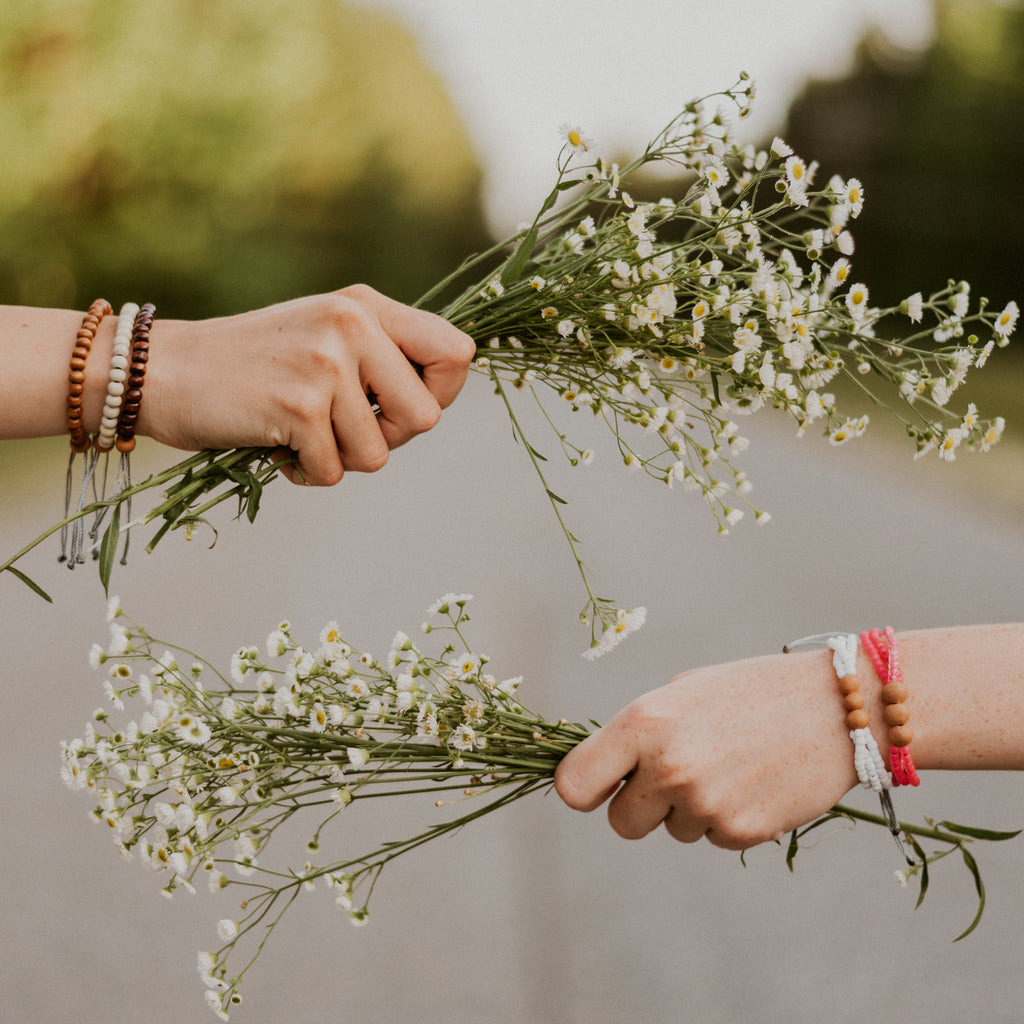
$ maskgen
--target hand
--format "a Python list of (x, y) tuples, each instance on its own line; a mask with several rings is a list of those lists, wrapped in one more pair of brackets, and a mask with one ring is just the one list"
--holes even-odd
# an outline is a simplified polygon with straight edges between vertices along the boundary
[[(189, 450), (251, 446), (278, 447), (298, 453), (298, 470), (290, 466), (284, 473), (295, 482), (328, 485), (338, 482), (345, 471), (375, 472), (387, 462), (389, 451), (434, 426), (462, 387), (476, 348), (471, 338), (433, 314), (397, 302), (359, 284), (333, 293), (294, 300), (238, 316), (191, 322), (155, 320), (138, 431), (167, 444)], [(376, 415), (367, 398), (368, 390), (375, 394), (379, 409)]]
[(612, 828), (624, 838), (640, 839), (661, 824), (680, 842), (694, 842), (705, 836), (715, 845), (736, 851), (779, 837), (827, 812), (857, 781), (849, 736), (829, 651), (763, 657), (684, 673), (665, 686), (637, 699), (562, 759), (555, 776), (556, 791), (571, 808), (590, 812), (611, 797), (607, 815)]

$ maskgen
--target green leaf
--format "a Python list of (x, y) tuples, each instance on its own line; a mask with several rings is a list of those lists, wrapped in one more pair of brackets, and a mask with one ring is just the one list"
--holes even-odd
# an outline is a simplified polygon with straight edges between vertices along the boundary
[(799, 849), (798, 834), (795, 828), (791, 833), (786, 855), (786, 865), (790, 872), (794, 873), (794, 861)]
[(974, 878), (979, 902), (975, 917), (965, 931), (960, 934), (954, 941), (959, 941), (967, 936), (976, 928), (980, 921), (984, 910), (986, 899), (985, 890), (977, 863), (966, 847), (961, 847), (961, 851), (964, 861)]
[(109, 588), (112, 570), (115, 559), (120, 538), (120, 504), (115, 504), (112, 510), (111, 520), (103, 536), (100, 549), (99, 562), (99, 573), (105, 594), (109, 595)]
[(174, 518), (168, 516), (163, 523), (150, 540), (146, 547), (146, 552), (151, 553), (162, 538), (175, 524)]
[(1023, 830), (1009, 831), (998, 831), (960, 825), (947, 821), (940, 821), (937, 826), (960, 835), (982, 840), (995, 841), (1004, 841), (1019, 836)]
[(547, 494), (552, 501), (565, 505), (569, 503), (567, 501), (556, 494), (548, 488), (546, 491)]
[(912, 835), (905, 833), (908, 840), (915, 853), (919, 859), (920, 867), (920, 885), (918, 898), (915, 904), (915, 909), (919, 908), (923, 902), (928, 889), (930, 879), (929, 874), (927, 857), (922, 847)]
[(513, 256), (504, 267), (500, 277), (501, 284), (507, 287), (518, 280), (536, 244), (538, 235), (538, 229), (535, 223), (522, 240)]
[(24, 573), (18, 569), (8, 565), (7, 570), (19, 579), (32, 590), (48, 602), (53, 603), (51, 596), (29, 577)]
[(711, 376), (712, 388), (716, 404), (720, 406), (722, 404), (719, 391), (719, 381), (718, 374), (713, 372), (709, 375)]
[(246, 506), (246, 514), (250, 523), (254, 522), (258, 514), (263, 490), (263, 485), (259, 482), (257, 478), (253, 477), (251, 485), (250, 492)]

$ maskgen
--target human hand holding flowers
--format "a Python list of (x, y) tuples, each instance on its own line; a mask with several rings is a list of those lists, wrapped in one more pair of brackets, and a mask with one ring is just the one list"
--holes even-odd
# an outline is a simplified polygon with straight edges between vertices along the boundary
[[(828, 652), (771, 655), (692, 670), (636, 700), (566, 755), (554, 777), (561, 799), (578, 810), (592, 811), (611, 797), (607, 814), (614, 830), (627, 838), (640, 838), (662, 824), (678, 840), (690, 843), (706, 836), (714, 845), (738, 850), (779, 838), (824, 814), (858, 783), (842, 701)], [(913, 679), (914, 758), (921, 769), (1024, 769), (1024, 693), (1018, 684), (1020, 652), (1024, 647), (1024, 625), (975, 626), (901, 633), (902, 669)], [(890, 761), (882, 699), (875, 688), (865, 704), (884, 761)], [(861, 650), (858, 675), (865, 680), (873, 675), (870, 660)]]
[[(122, 857), (139, 861), (161, 877), (165, 896), (204, 887), (231, 900), (216, 930), (220, 942), (199, 954), (198, 969), (211, 1007), (223, 1019), (241, 999), (241, 983), (283, 916), (304, 893), (322, 889), (354, 925), (367, 922), (369, 901), (386, 866), (400, 856), (533, 792), (555, 787), (572, 806), (587, 809), (628, 777), (612, 804), (613, 823), (623, 835), (640, 836), (664, 820), (675, 837), (742, 849), (791, 829), (789, 864), (807, 831), (834, 819), (886, 822), (852, 808), (830, 804), (855, 782), (834, 687), (827, 693), (828, 659), (815, 655), (769, 657), (698, 670), (637, 701), (588, 738), (590, 727), (536, 715), (521, 704), (519, 677), (499, 678), (467, 639), (469, 595), (448, 594), (434, 603), (422, 630), (442, 644), (436, 655), (399, 630), (381, 660), (343, 640), (336, 622), (326, 623), (315, 646), (301, 646), (290, 623), (278, 623), (263, 647), (239, 647), (226, 675), (186, 650), (169, 647), (129, 620), (113, 599), (110, 644), (92, 649), (91, 662), (106, 673), (104, 689), (112, 710), (98, 709), (81, 737), (62, 745), (64, 783), (94, 798), (94, 820), (108, 831)], [(996, 679), (988, 695), (990, 707), (1018, 729), (997, 737), (977, 715), (931, 718), (960, 676), (956, 667), (914, 709), (923, 722), (922, 767), (1020, 767), (1024, 756), (1024, 709), (1011, 673)], [(959, 666), (982, 650), (993, 672), (1012, 664), (1024, 627), (987, 627), (980, 631), (909, 635), (908, 663), (916, 672), (936, 663)], [(338, 850), (352, 839), (351, 805), (382, 796), (429, 797), (438, 818), (424, 831), (354, 852)], [(930, 821), (926, 826), (900, 824), (919, 859), (902, 877), (918, 873), (923, 897), (930, 863), (959, 851), (978, 882), (979, 919), (985, 897), (968, 844), (1014, 836)], [(288, 863), (275, 836), (282, 827), (306, 839), (304, 863)], [(124, 724), (113, 719), (130, 705), (134, 715)]]
[[(388, 452), (432, 427), (463, 386), (475, 348), (470, 338), (434, 314), (396, 302), (366, 286), (352, 286), (332, 293), (295, 300), (237, 316), (190, 323), (157, 321), (145, 401), (139, 431), (175, 447), (191, 450), (259, 446), (276, 449), (284, 474), (296, 483), (337, 484), (345, 471), (373, 472), (386, 464)], [(246, 374), (239, 379), (236, 364), (244, 360)], [(366, 399), (372, 392), (376, 409)]]
[[(865, 201), (861, 182), (836, 176), (819, 188), (814, 169), (778, 138), (763, 152), (733, 139), (727, 115), (748, 112), (754, 86), (744, 75), (734, 87), (689, 105), (629, 164), (621, 167), (593, 155), (590, 141), (577, 129), (566, 130), (554, 187), (530, 225), (467, 262), (420, 301), (476, 341), (474, 369), (490, 378), (549, 499), (587, 593), (579, 618), (591, 629), (589, 656), (606, 653), (642, 622), (643, 613), (599, 596), (560, 497), (548, 483), (547, 456), (526, 437), (514, 404), (517, 391), (532, 396), (553, 428), (557, 446), (572, 466), (584, 467), (600, 454), (573, 441), (562, 417), (586, 411), (606, 424), (625, 468), (702, 496), (724, 534), (751, 509), (760, 523), (770, 515), (750, 504), (751, 481), (732, 461), (748, 447), (739, 425), (744, 415), (772, 406), (792, 416), (801, 434), (816, 426), (837, 446), (863, 434), (868, 415), (842, 412), (830, 384), (840, 377), (903, 421), (919, 457), (934, 452), (949, 462), (964, 448), (989, 449), (1003, 433), (1002, 418), (983, 419), (973, 404), (955, 412), (949, 401), (972, 367), (983, 367), (995, 347), (1006, 344), (1019, 316), (1014, 301), (993, 313), (984, 298), (973, 306), (968, 283), (952, 281), (926, 296), (917, 292), (892, 308), (873, 308), (866, 285), (854, 282), (852, 227)], [(271, 447), (205, 452), (130, 490), (132, 494), (171, 483), (165, 499), (147, 514), (118, 529), (162, 519), (150, 548), (172, 528), (193, 529), (225, 497), (238, 497), (240, 512), (255, 517), (264, 486), (284, 464)], [(395, 440), (427, 423), (437, 410), (404, 403), (413, 375), (391, 357), (367, 380), (345, 382), (346, 395), (378, 386), (409, 415), (405, 427), (378, 427)], [(678, 195), (653, 202), (636, 201), (625, 188), (642, 169), (662, 164), (683, 176)], [(365, 450), (364, 439), (374, 433), (360, 403), (351, 435), (357, 463), (377, 465), (383, 450), (378, 440)], [(325, 482), (338, 476), (339, 463), (328, 438), (311, 448), (314, 478)], [(434, 400), (441, 406), (469, 351), (452, 339), (451, 363), (424, 381), (445, 380)], [(302, 427), (294, 437), (260, 435), (260, 443), (305, 442), (311, 431)], [(232, 444), (236, 437), (220, 422), (217, 440)], [(397, 395), (383, 382), (392, 368), (398, 376)], [(112, 560), (101, 558), (101, 577), (109, 583)], [(43, 537), (0, 566), (3, 572)]]

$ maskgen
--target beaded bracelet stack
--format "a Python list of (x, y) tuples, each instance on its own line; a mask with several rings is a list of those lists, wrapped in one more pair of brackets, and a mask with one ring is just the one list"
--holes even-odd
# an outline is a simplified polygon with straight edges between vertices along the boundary
[(856, 673), (858, 638), (856, 634), (828, 633), (804, 637), (783, 647), (786, 654), (794, 647), (810, 643), (823, 643), (833, 651), (833, 661), (846, 713), (846, 722), (854, 748), (854, 765), (861, 785), (878, 793), (884, 818), (903, 857), (911, 865), (915, 864), (904, 845), (889, 791), (894, 785), (907, 784), (917, 785), (919, 781), (909, 758), (910, 733), (906, 726), (909, 715), (903, 704), (907, 695), (896, 653), (895, 632), (888, 626), (884, 634), (888, 647), (881, 647), (881, 634), (878, 630), (862, 633), (860, 638), (879, 675), (883, 680), (883, 698), (886, 702), (885, 718), (889, 727), (891, 774), (886, 767), (870, 728)]
[[(77, 334), (69, 366), (69, 392), (67, 406), (67, 420), (71, 449), (67, 475), (65, 501), (65, 520), (70, 518), (74, 456), (83, 454), (85, 461), (68, 554), (66, 526), (61, 532), (61, 561), (67, 561), (71, 568), (85, 561), (84, 544), (85, 529), (81, 515), (91, 486), (94, 499), (103, 499), (97, 492), (95, 473), (101, 456), (105, 459), (115, 447), (120, 454), (116, 493), (130, 486), (129, 456), (135, 445), (135, 433), (149, 353), (149, 335), (155, 311), (153, 304), (126, 303), (120, 310), (112, 351), (108, 380), (98, 432), (91, 439), (85, 431), (82, 415), (86, 363), (101, 320), (113, 312), (110, 303), (98, 298), (90, 307)], [(95, 541), (106, 508), (97, 513), (88, 535)], [(106, 471), (104, 467), (103, 493), (106, 489)]]
[(908, 724), (910, 716), (905, 704), (908, 694), (899, 663), (896, 636), (892, 627), (886, 627), (883, 633), (876, 629), (861, 634), (861, 641), (872, 663), (879, 678), (883, 681), (882, 696), (885, 703), (884, 717), (888, 730), (887, 734), (890, 744), (890, 764), (894, 786), (905, 785), (918, 786), (920, 781), (909, 749), (914, 734)]

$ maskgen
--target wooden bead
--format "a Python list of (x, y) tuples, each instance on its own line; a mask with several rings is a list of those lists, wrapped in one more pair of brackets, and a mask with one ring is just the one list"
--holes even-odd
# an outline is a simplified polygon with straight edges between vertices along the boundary
[(883, 712), (885, 721), (888, 726), (899, 726), (904, 725), (909, 721), (910, 715), (909, 711), (904, 704), (892, 704), (885, 707)]
[(883, 685), (882, 690), (883, 701), (887, 704), (893, 704), (902, 703), (906, 701), (909, 694), (906, 684), (900, 681), (895, 681), (890, 683)]
[(901, 747), (909, 746), (913, 738), (913, 732), (908, 725), (905, 725), (891, 727), (888, 731), (888, 738), (892, 746)]
[(853, 675), (838, 678), (840, 692), (844, 695), (857, 692), (859, 688), (857, 677)]
[(855, 691), (846, 695), (844, 699), (844, 705), (847, 711), (852, 711), (860, 709), (864, 706), (864, 698), (859, 692)]
[(849, 712), (846, 716), (846, 723), (849, 729), (854, 730), (867, 728), (870, 720), (868, 714), (860, 708)]
[(137, 442), (134, 437), (126, 438), (118, 437), (114, 444), (120, 453), (129, 453), (133, 451)]

